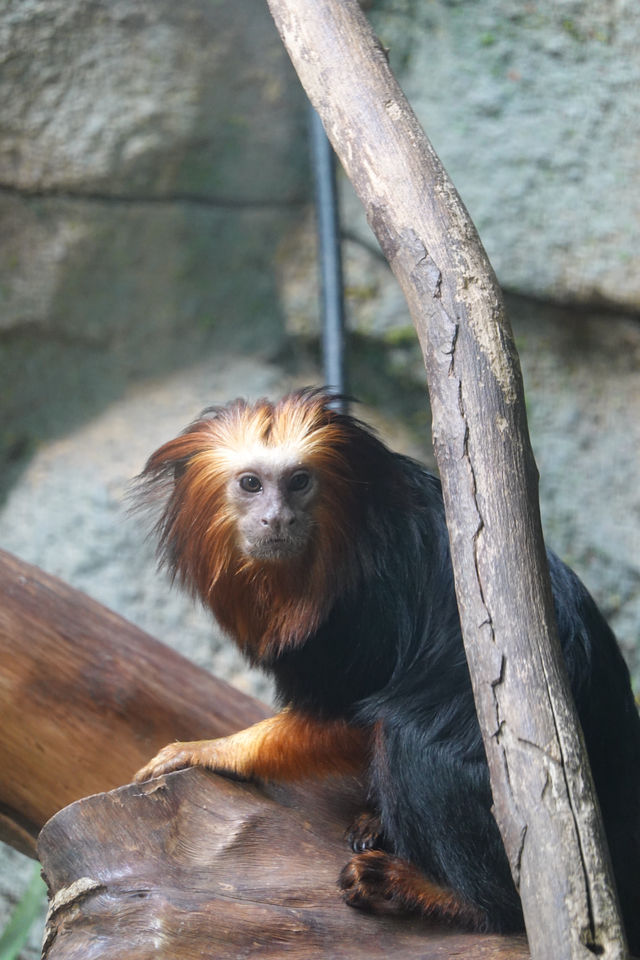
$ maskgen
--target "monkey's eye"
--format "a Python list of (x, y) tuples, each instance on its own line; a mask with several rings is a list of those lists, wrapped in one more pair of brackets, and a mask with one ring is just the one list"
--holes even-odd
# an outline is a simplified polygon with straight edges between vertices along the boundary
[(260, 479), (254, 475), (245, 475), (240, 478), (239, 483), (240, 487), (245, 491), (251, 493), (256, 493), (262, 490), (262, 485)]
[(306, 490), (309, 485), (311, 478), (309, 472), (300, 470), (293, 474), (290, 479), (288, 485), (289, 490), (294, 492)]

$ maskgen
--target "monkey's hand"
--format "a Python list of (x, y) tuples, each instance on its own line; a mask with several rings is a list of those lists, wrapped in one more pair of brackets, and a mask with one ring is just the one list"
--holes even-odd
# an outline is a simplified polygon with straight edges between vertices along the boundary
[(236, 777), (247, 776), (241, 771), (242, 759), (229, 742), (232, 737), (218, 739), (187, 742), (175, 742), (166, 746), (151, 760), (135, 774), (134, 781), (140, 782), (191, 766), (201, 766), (218, 772)]
[(368, 760), (369, 731), (364, 728), (352, 726), (343, 720), (324, 721), (287, 708), (280, 713), (237, 733), (219, 739), (188, 742), (176, 742), (165, 747), (135, 775), (135, 781), (139, 782), (190, 766), (201, 766), (240, 779), (257, 779), (293, 780), (315, 775), (337, 773), (357, 773)]

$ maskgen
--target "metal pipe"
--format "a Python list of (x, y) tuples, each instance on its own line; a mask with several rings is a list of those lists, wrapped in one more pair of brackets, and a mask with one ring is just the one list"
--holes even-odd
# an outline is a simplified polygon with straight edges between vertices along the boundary
[[(345, 394), (344, 301), (340, 233), (337, 195), (335, 155), (316, 111), (310, 106), (310, 127), (311, 153), (315, 190), (322, 319), (322, 345), (324, 376), (325, 382), (331, 392), (341, 395)], [(345, 404), (341, 402), (336, 405), (343, 409)]]

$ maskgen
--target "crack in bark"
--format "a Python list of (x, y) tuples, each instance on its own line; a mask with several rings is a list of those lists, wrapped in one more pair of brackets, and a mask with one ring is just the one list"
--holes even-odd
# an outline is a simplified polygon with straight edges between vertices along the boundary
[[(501, 655), (500, 667), (498, 675), (495, 679), (491, 681), (492, 689), (503, 683), (506, 667), (506, 658), (503, 652)], [(484, 622), (479, 625), (484, 626)]]
[[(431, 256), (426, 246), (420, 237), (413, 231), (407, 231), (406, 235), (414, 250), (417, 248), (422, 252), (416, 257), (415, 262), (410, 274), (412, 280), (433, 299), (441, 300), (442, 271)], [(446, 314), (448, 320), (454, 324), (453, 320)], [(448, 354), (451, 351), (444, 351)]]
[[(499, 688), (504, 681), (507, 665), (506, 655), (502, 651), (498, 675), (490, 682), (495, 720), (494, 742), (499, 750), (503, 772), (504, 791), (503, 806), (505, 810), (511, 808), (505, 818), (493, 808), (495, 816), (505, 840), (508, 835), (511, 841), (505, 847), (515, 885), (519, 890), (528, 828), (527, 820), (518, 806), (511, 780), (509, 754), (509, 728), (501, 712)], [(455, 357), (460, 327), (456, 322), (450, 348), (451, 358), (449, 375), (457, 380), (458, 394), (458, 411), (464, 426), (464, 436), (462, 457), (468, 465), (471, 485), (471, 496), (478, 522), (473, 538), (473, 559), (475, 578), (480, 600), (485, 616), (479, 627), (488, 627), (492, 644), (496, 642), (494, 624), (484, 590), (479, 560), (479, 540), (485, 525), (478, 499), (476, 478), (470, 446), (470, 432), (463, 394), (462, 378), (457, 375), (455, 369)], [(507, 829), (509, 821), (513, 829)]]
[(567, 768), (560, 728), (553, 701), (550, 697), (550, 708), (555, 732), (561, 755), (559, 763), (562, 777), (565, 783), (566, 791), (569, 807), (574, 825), (577, 842), (578, 852), (582, 866), (582, 874), (584, 881), (584, 889), (588, 919), (588, 928), (584, 928), (581, 932), (581, 938), (590, 951), (603, 954), (604, 950), (597, 935), (589, 868), (588, 859), (585, 854), (579, 816), (575, 807), (573, 794), (567, 774)]
[[(504, 775), (504, 781), (508, 792), (508, 796), (512, 811), (512, 819), (515, 824), (516, 818), (520, 825), (516, 843), (513, 838), (509, 848), (504, 844), (516, 888), (519, 892), (524, 852), (528, 828), (526, 820), (521, 814), (520, 810), (514, 798), (514, 793), (511, 782), (510, 769), (506, 751), (503, 747), (501, 753)], [(499, 818), (496, 814), (496, 807), (494, 803), (493, 810), (495, 819), (499, 824)], [(507, 726), (503, 721), (503, 726)]]
[[(459, 332), (459, 324), (457, 321), (454, 326), (450, 350), (444, 352), (445, 354), (449, 354), (451, 358), (449, 368), (448, 376), (451, 378), (455, 378), (454, 363), (455, 353)], [(459, 382), (459, 393), (461, 389), (460, 382)], [(466, 443), (466, 436), (465, 441)]]
[(553, 766), (564, 768), (564, 762), (556, 757), (545, 748), (534, 742), (523, 737), (517, 737), (517, 743), (522, 744), (525, 748), (529, 748), (537, 753), (538, 753), (549, 760)]
[(546, 794), (551, 786), (551, 778), (548, 771), (546, 771), (545, 782), (540, 792), (540, 801), (542, 802), (544, 799)]

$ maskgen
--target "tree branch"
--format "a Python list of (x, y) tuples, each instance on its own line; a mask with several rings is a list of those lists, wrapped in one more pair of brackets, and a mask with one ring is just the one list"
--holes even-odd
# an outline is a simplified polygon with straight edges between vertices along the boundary
[(405, 294), (423, 351), (432, 406), (435, 450), (442, 479), (463, 632), (490, 769), (497, 818), (523, 904), (533, 958), (624, 957), (625, 949), (606, 846), (589, 769), (560, 655), (538, 508), (537, 473), (529, 442), (519, 364), (500, 289), (469, 215), (392, 75), (385, 55), (354, 0), (268, 0), (271, 12), (301, 80), (366, 211), (367, 218)]

